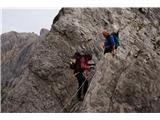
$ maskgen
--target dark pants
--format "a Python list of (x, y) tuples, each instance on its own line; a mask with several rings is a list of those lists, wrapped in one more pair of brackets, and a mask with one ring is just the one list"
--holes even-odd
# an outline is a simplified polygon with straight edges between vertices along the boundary
[[(78, 91), (79, 89), (77, 96), (79, 100), (81, 97), (81, 93), (83, 88), (83, 95), (84, 97), (86, 93), (88, 88), (88, 82), (83, 74), (83, 72), (79, 72), (76, 76), (76, 77), (78, 81), (79, 86), (78, 87)], [(82, 85), (83, 83), (83, 87)], [(80, 89), (80, 87), (81, 87), (81, 88)]]
[(108, 47), (104, 49), (104, 54), (107, 53), (111, 52), (109, 53), (111, 53), (112, 51), (112, 47)]

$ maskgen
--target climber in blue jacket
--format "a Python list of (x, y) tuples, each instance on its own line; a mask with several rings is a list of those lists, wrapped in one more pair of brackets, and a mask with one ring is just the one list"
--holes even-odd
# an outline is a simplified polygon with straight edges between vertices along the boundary
[(115, 43), (113, 35), (105, 31), (103, 31), (103, 36), (105, 37), (104, 48), (104, 55), (106, 53), (110, 53), (108, 52), (112, 53), (113, 57), (115, 54)]

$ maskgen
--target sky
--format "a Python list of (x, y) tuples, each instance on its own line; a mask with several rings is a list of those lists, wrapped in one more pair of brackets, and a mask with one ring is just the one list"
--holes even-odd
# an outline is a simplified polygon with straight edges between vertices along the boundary
[(2, 24), (2, 31), (0, 31), (1, 32), (3, 33), (11, 31), (22, 32), (34, 32), (38, 34), (40, 33), (41, 28), (45, 28), (49, 30), (50, 30), (54, 17), (57, 15), (60, 9), (61, 8), (55, 8), (53, 9), (2, 9), (0, 13), (1, 15), (0, 21)]

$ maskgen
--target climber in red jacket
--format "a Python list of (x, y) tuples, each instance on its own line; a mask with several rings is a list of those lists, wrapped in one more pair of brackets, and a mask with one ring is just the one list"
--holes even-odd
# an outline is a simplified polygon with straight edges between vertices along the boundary
[[(75, 52), (74, 58), (76, 59), (74, 67), (73, 66), (75, 77), (77, 78), (79, 86), (78, 87), (78, 95), (77, 93), (78, 100), (81, 100), (79, 101), (83, 100), (84, 97), (87, 91), (88, 87), (88, 82), (84, 74), (84, 71), (91, 69), (89, 68), (94, 68), (95, 64), (89, 64), (88, 61), (92, 59), (92, 55), (89, 54), (85, 55), (81, 55), (81, 54), (77, 52), (76, 54)], [(83, 95), (81, 98), (82, 87), (83, 89)]]

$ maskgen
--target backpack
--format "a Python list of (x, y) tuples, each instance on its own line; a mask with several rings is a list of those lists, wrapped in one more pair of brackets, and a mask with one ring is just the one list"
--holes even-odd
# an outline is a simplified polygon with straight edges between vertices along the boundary
[(114, 37), (115, 45), (115, 49), (119, 48), (117, 47), (120, 46), (119, 41), (120, 41), (119, 37), (119, 33), (117, 32), (118, 33), (113, 32), (110, 34)]

